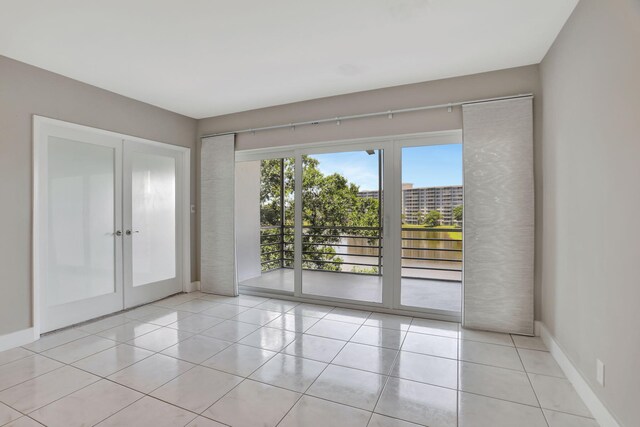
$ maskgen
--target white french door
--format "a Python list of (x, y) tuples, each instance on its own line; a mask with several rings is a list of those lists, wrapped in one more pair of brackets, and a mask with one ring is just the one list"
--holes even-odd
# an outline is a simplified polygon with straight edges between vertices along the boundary
[(139, 142), (127, 140), (115, 134), (47, 119), (36, 118), (36, 141), (34, 227), (35, 301), (40, 332), (47, 332), (161, 298), (182, 290), (182, 174), (182, 152)]
[(124, 262), (124, 307), (128, 308), (164, 297), (182, 291), (182, 251), (181, 218), (181, 153), (168, 149), (126, 140), (124, 144), (123, 226)]
[(41, 284), (40, 300), (42, 331), (46, 332), (122, 309), (123, 299), (122, 255), (122, 236), (118, 234), (122, 224), (122, 171), (121, 167), (122, 143), (121, 139), (79, 130), (47, 125), (43, 125), (40, 131), (43, 138), (40, 181), (41, 191), (40, 206), (35, 207), (38, 214), (47, 213), (40, 221), (40, 235), (46, 243), (40, 252), (39, 272)]

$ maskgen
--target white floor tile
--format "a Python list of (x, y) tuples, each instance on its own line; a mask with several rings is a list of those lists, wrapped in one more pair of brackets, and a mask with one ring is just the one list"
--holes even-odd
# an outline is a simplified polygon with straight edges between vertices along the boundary
[(369, 326), (380, 328), (391, 329), (405, 331), (409, 330), (412, 321), (412, 317), (394, 315), (381, 313), (372, 313), (367, 319), (364, 323), (364, 325)]
[(545, 351), (522, 349), (517, 349), (525, 369), (529, 373), (540, 374), (564, 378), (565, 376), (562, 370), (550, 353)]
[(203, 362), (201, 364), (221, 371), (244, 377), (248, 376), (271, 358), (278, 353), (263, 349), (239, 344), (234, 344)]
[(0, 366), (0, 390), (3, 390), (51, 371), (64, 366), (62, 363), (39, 355), (34, 355)]
[(235, 342), (240, 340), (253, 332), (259, 328), (259, 326), (230, 320), (227, 320), (204, 331), (200, 334), (207, 336), (230, 342)]
[(511, 335), (513, 341), (516, 347), (521, 348), (535, 350), (548, 351), (546, 346), (540, 337), (533, 337), (517, 335)]
[(174, 378), (192, 368), (195, 365), (161, 354), (156, 354), (147, 358), (109, 376), (109, 379), (116, 382), (144, 393), (149, 393)]
[(300, 304), (292, 301), (273, 299), (271, 299), (254, 307), (256, 308), (271, 311), (276, 311), (282, 313), (284, 313), (290, 310)]
[(352, 342), (394, 349), (400, 349), (406, 335), (406, 331), (368, 326), (362, 326), (351, 339)]
[(151, 396), (191, 411), (201, 413), (242, 381), (244, 378), (201, 366), (197, 366), (192, 369), (182, 374), (154, 391)]
[(397, 356), (398, 352), (397, 350), (349, 342), (345, 346), (335, 358), (332, 362), (332, 364), (354, 368), (368, 371), (385, 375), (389, 374)]
[(290, 331), (298, 333), (302, 333), (307, 331), (310, 327), (317, 323), (319, 319), (311, 317), (299, 316), (294, 315), (290, 314), (284, 314), (265, 325), (266, 326)]
[(458, 340), (451, 338), (439, 336), (416, 333), (408, 332), (405, 338), (402, 346), (402, 350), (442, 357), (457, 359), (458, 351)]
[(30, 416), (46, 426), (56, 427), (91, 426), (101, 421), (143, 397), (143, 394), (106, 380), (101, 380), (62, 398), (30, 414)]
[(414, 318), (409, 329), (410, 332), (434, 335), (442, 336), (452, 338), (458, 338), (459, 334), (459, 324), (454, 322), (450, 322), (428, 319)]
[(41, 352), (78, 339), (89, 335), (88, 333), (75, 328), (49, 334), (44, 336), (30, 344), (23, 346), (26, 349), (37, 352)]
[(507, 334), (491, 332), (475, 330), (460, 328), (460, 338), (465, 340), (476, 341), (509, 346), (514, 346), (511, 336)]
[(157, 352), (161, 351), (181, 341), (193, 336), (193, 334), (188, 332), (180, 331), (170, 328), (163, 327), (128, 341), (127, 344)]
[(239, 314), (232, 319), (233, 320), (257, 325), (262, 326), (278, 318), (282, 314), (279, 312), (273, 312), (252, 308)]
[(207, 301), (215, 302), (219, 304), (221, 304), (226, 303), (226, 302), (235, 300), (236, 297), (232, 297), (223, 295), (219, 295), (210, 293), (204, 293), (203, 295), (199, 296), (198, 300), (199, 299), (201, 299)]
[(42, 427), (42, 424), (41, 424), (30, 418), (26, 416), (24, 416), (10, 423), (3, 427)]
[(33, 411), (73, 392), (99, 380), (101, 378), (70, 366), (64, 366), (60, 368), (0, 392), (0, 401), (25, 414)]
[(346, 323), (352, 323), (358, 325), (362, 325), (372, 313), (364, 311), (358, 310), (348, 309), (336, 307), (329, 313), (323, 319), (345, 322)]
[(306, 394), (339, 403), (344, 404), (366, 410), (372, 411), (385, 383), (387, 377), (374, 373), (333, 365), (329, 365), (308, 390)]
[(420, 427), (419, 425), (406, 421), (374, 413), (371, 418), (368, 427)]
[(157, 427), (167, 427), (184, 426), (197, 417), (195, 414), (148, 396), (141, 399), (100, 423), (96, 426), (105, 427), (146, 427), (150, 426)]
[(0, 365), (2, 365), (22, 359), (35, 354), (34, 352), (27, 350), (21, 347), (18, 347), (11, 349), (0, 352)]
[(458, 362), (454, 360), (421, 354), (401, 351), (391, 373), (392, 376), (410, 380), (448, 388), (457, 389)]
[(253, 373), (249, 378), (255, 380), (301, 393), (305, 392), (308, 388), (322, 372), (328, 364), (320, 362), (284, 354), (277, 354)]
[(196, 335), (186, 339), (162, 351), (161, 353), (173, 357), (190, 362), (195, 364), (199, 364), (228, 347), (232, 343), (214, 338), (201, 335)]
[(240, 295), (234, 298), (223, 301), (226, 304), (238, 305), (248, 307), (254, 307), (267, 301), (268, 301), (268, 298), (254, 296), (248, 295)]
[(124, 342), (129, 341), (139, 336), (143, 335), (160, 328), (161, 326), (149, 323), (139, 322), (141, 321), (133, 320), (121, 325), (98, 333), (96, 335), (119, 342)]
[(19, 412), (0, 402), (0, 425), (4, 426), (6, 424), (12, 421), (16, 420), (23, 415)]
[(224, 319), (230, 319), (245, 311), (246, 311), (250, 308), (241, 306), (225, 304), (220, 304), (213, 307), (203, 311), (199, 314)]
[(172, 308), (183, 303), (198, 298), (194, 295), (188, 294), (178, 294), (152, 303), (151, 305), (159, 307)]
[(236, 427), (252, 427), (256, 426), (267, 427), (276, 426), (293, 406), (299, 398), (301, 394), (250, 380), (246, 380), (205, 411), (203, 415), (225, 424)]
[(91, 334), (95, 334), (102, 331), (127, 323), (129, 319), (122, 315), (114, 315), (99, 320), (86, 323), (78, 326), (77, 328), (83, 331)]
[(523, 371), (524, 369), (517, 351), (514, 347), (485, 343), (476, 341), (460, 340), (459, 345), (459, 359), (465, 361)]
[(598, 426), (574, 390), (539, 338), (462, 329), (456, 323), (247, 296), (232, 298), (197, 292), (181, 295), (49, 335), (27, 346), (0, 353), (0, 425), (23, 427), (41, 425), (18, 411), (29, 414), (47, 425), (159, 426), (219, 427), (226, 424), (236, 426), (323, 426), (414, 427), (425, 424), (434, 427), (480, 427), (489, 426), (550, 427), (594, 427)]
[(216, 318), (211, 316), (207, 316), (198, 314), (193, 314), (193, 315), (186, 317), (168, 325), (166, 325), (170, 328), (193, 333), (198, 333), (210, 328), (218, 324), (223, 322), (223, 319)]
[(348, 323), (323, 319), (320, 319), (317, 323), (307, 330), (307, 334), (346, 341), (350, 340), (359, 328), (359, 325)]
[(555, 411), (544, 409), (543, 411), (550, 427), (599, 427), (598, 423), (594, 419), (582, 417)]
[(262, 327), (239, 341), (240, 344), (243, 344), (261, 348), (272, 351), (279, 351), (288, 345), (296, 339), (297, 334), (293, 332), (274, 328)]
[(145, 305), (127, 311), (122, 314), (129, 319), (138, 319), (146, 317), (153, 315), (159, 315), (172, 313), (176, 310), (163, 307), (159, 307), (154, 305)]
[(200, 416), (198, 416), (198, 417), (185, 426), (186, 427), (227, 427), (222, 424), (204, 417)]
[(296, 404), (278, 426), (281, 427), (337, 427), (347, 426), (352, 427), (366, 427), (370, 417), (370, 412), (335, 403), (305, 395)]
[(94, 336), (88, 336), (48, 350), (41, 353), (42, 355), (59, 361), (64, 363), (69, 364), (86, 357), (117, 345), (117, 342), (105, 338)]
[(395, 418), (432, 427), (453, 427), (457, 425), (456, 391), (435, 386), (392, 377), (388, 381), (376, 407), (375, 412)]
[(346, 344), (344, 341), (304, 334), (305, 335), (299, 335), (294, 342), (288, 345), (283, 351), (284, 353), (327, 363), (332, 361), (335, 357)]
[(300, 315), (310, 317), (318, 318), (322, 318), (326, 316), (334, 307), (320, 305), (308, 304), (299, 304), (287, 312), (290, 314)]
[(459, 389), (463, 391), (529, 405), (538, 406), (538, 402), (528, 379), (526, 373), (497, 367), (466, 362), (460, 362), (459, 371)]
[(154, 354), (153, 352), (125, 344), (121, 344), (77, 361), (72, 365), (78, 368), (89, 372), (99, 376), (106, 377), (139, 361)]
[(535, 374), (528, 374), (542, 408), (553, 410), (586, 417), (591, 417), (591, 414), (578, 395), (572, 385), (567, 379)]
[(468, 393), (459, 392), (459, 427), (547, 427), (546, 422), (541, 409), (536, 407), (525, 405)]
[(193, 315), (193, 313), (185, 311), (172, 310), (168, 310), (164, 312), (156, 313), (138, 318), (139, 321), (152, 324), (159, 326), (167, 326), (180, 320), (185, 319)]
[(199, 313), (203, 311), (214, 307), (217, 303), (213, 302), (200, 299), (195, 299), (176, 306), (175, 307), (176, 310), (185, 311), (193, 313)]

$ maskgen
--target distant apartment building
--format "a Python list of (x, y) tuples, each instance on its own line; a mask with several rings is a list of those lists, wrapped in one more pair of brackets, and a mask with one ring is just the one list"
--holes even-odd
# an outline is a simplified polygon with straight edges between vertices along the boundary
[[(411, 183), (403, 183), (402, 210), (404, 217), (404, 222), (410, 224), (417, 224), (419, 213), (426, 214), (431, 211), (435, 210), (441, 212), (441, 219), (440, 223), (443, 225), (452, 225), (457, 223), (453, 219), (453, 208), (463, 204), (463, 186), (421, 187), (415, 189)], [(362, 191), (358, 193), (359, 197), (370, 198), (378, 198), (378, 191)]]

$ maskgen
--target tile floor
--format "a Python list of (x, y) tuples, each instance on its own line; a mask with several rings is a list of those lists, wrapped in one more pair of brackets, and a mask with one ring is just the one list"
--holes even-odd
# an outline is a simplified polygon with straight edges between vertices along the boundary
[(175, 295), (164, 300), (46, 336), (32, 344), (0, 353), (0, 425), (5, 426), (255, 426), (349, 426), (389, 427), (398, 426), (464, 427), (503, 426), (536, 427), (594, 427), (598, 425), (539, 339), (459, 329), (458, 324), (248, 296), (234, 298), (196, 293)]

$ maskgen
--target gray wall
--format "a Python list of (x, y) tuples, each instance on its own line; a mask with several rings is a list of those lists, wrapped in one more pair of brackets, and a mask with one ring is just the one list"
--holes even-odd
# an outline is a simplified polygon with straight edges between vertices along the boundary
[[(0, 56), (0, 201), (0, 223), (3, 231), (0, 243), (0, 286), (2, 290), (0, 301), (0, 335), (31, 327), (32, 235), (32, 115), (39, 115), (168, 143), (192, 148), (192, 176), (191, 200), (195, 203), (196, 197), (195, 164), (196, 120), (189, 118), (137, 101), (22, 63)], [(192, 215), (192, 277), (197, 277), (196, 224)]]
[[(636, 0), (581, 0), (541, 65), (541, 80), (544, 93), (542, 156), (543, 187), (542, 244), (542, 319), (561, 347), (623, 426), (637, 426), (640, 419), (640, 307), (640, 277), (638, 273), (640, 230), (636, 221), (640, 208), (640, 2)], [(604, 361), (606, 376), (604, 389), (595, 382), (596, 357)]]
[[(539, 86), (538, 65), (527, 66), (453, 78), (324, 98), (199, 120), (199, 135), (227, 131), (345, 115), (386, 110), (527, 93), (534, 93), (534, 147), (536, 182), (536, 194), (540, 193), (540, 153), (539, 149), (541, 92)], [(450, 114), (445, 109), (396, 115), (392, 120), (385, 117), (345, 121), (338, 127), (334, 123), (301, 127), (293, 131), (288, 129), (237, 135), (236, 146), (238, 150), (324, 141), (456, 129), (462, 129), (462, 114), (460, 108), (454, 108)], [(540, 283), (539, 278), (540, 266), (536, 262), (536, 319), (540, 314)], [(542, 212), (536, 205), (536, 221)], [(538, 244), (535, 257), (540, 257)]]

